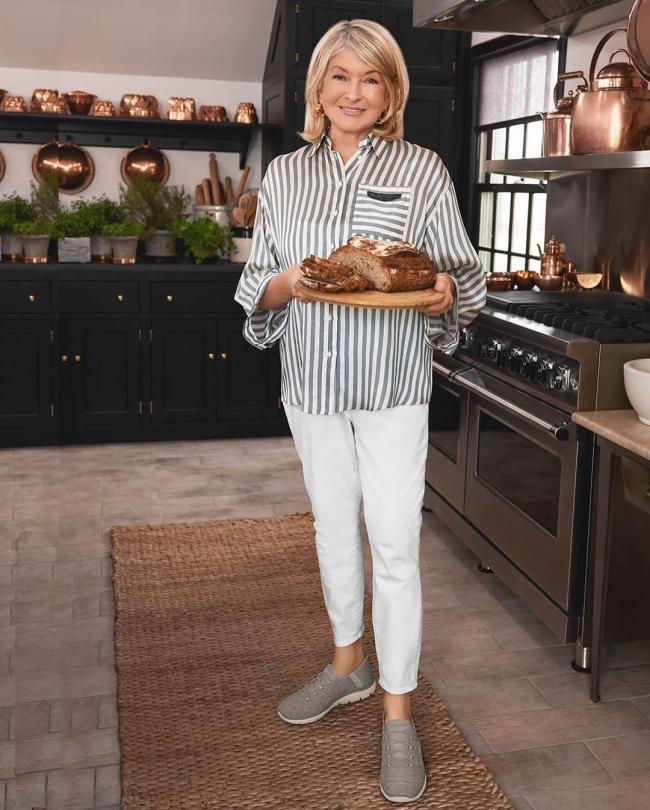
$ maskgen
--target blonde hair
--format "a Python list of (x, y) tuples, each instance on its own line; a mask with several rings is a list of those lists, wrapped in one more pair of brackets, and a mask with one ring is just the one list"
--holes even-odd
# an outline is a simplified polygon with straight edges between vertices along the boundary
[(306, 79), (305, 96), (306, 105), (304, 130), (297, 134), (310, 143), (318, 143), (330, 124), (320, 106), (318, 99), (328, 65), (334, 54), (347, 47), (355, 51), (358, 56), (380, 74), (385, 81), (389, 102), (387, 109), (370, 133), (391, 141), (403, 138), (404, 113), (409, 91), (409, 78), (402, 51), (391, 33), (379, 23), (363, 19), (341, 21), (332, 26), (317, 43), (311, 57)]

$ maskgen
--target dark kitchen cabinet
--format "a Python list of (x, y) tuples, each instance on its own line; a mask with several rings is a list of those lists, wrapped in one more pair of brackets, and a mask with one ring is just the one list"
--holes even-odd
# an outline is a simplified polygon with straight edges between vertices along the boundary
[(58, 265), (26, 269), (16, 266), (3, 268), (0, 284), (0, 447), (97, 442), (287, 435), (289, 431), (280, 403), (280, 366), (278, 345), (262, 352), (252, 347), (242, 338), (243, 310), (233, 299), (242, 266), (224, 261), (213, 267), (201, 268), (180, 262), (164, 266), (142, 264), (126, 270), (103, 265)]
[(141, 371), (140, 348), (141, 332), (139, 321), (135, 319), (112, 319), (105, 317), (62, 320), (59, 329), (59, 382), (60, 402), (59, 411), (62, 426), (78, 429), (91, 425), (139, 424), (141, 411), (140, 388)]
[(52, 383), (51, 344), (52, 326), (48, 320), (12, 320), (0, 321), (0, 430), (23, 427), (46, 426), (52, 424)]
[(219, 375), (218, 396), (218, 413), (222, 418), (252, 420), (277, 418), (280, 407), (279, 392), (274, 382), (279, 377), (279, 358), (277, 353), (259, 350), (240, 339), (243, 322), (242, 318), (230, 318), (219, 321), (219, 340), (218, 371)]
[[(273, 154), (270, 150), (263, 155), (264, 166), (278, 152), (288, 152), (304, 146), (305, 142), (296, 134), (304, 125), (304, 91), (307, 68), (315, 45), (328, 28), (340, 20), (359, 18), (374, 20), (384, 25), (397, 40), (404, 54), (410, 78), (410, 96), (405, 115), (405, 139), (439, 152), (459, 190), (463, 189), (462, 172), (467, 169), (462, 160), (464, 143), (468, 141), (469, 133), (465, 131), (471, 91), (471, 73), (469, 66), (471, 34), (427, 28), (414, 28), (412, 24), (412, 3), (407, 0), (387, 2), (380, 0), (341, 0), (334, 2), (319, 0), (278, 0), (271, 33), (263, 83), (263, 113), (265, 122), (281, 125), (284, 133)], [(461, 192), (460, 199), (462, 209), (464, 202)]]
[(152, 380), (150, 413), (153, 422), (173, 421), (178, 422), (211, 420), (215, 418), (216, 390), (217, 325), (215, 320), (191, 319), (166, 319), (156, 318), (152, 320), (151, 340)]

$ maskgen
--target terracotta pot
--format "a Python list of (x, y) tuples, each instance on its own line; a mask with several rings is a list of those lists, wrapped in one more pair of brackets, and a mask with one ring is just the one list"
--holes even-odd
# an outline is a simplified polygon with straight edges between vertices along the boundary
[(133, 236), (117, 237), (110, 237), (112, 252), (112, 264), (134, 264), (136, 261), (136, 257), (138, 245), (138, 237)]

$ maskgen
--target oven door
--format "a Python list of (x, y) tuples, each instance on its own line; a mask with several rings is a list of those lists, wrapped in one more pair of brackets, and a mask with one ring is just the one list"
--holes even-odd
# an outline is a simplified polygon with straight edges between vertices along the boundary
[(468, 391), (454, 383), (451, 378), (453, 374), (466, 368), (449, 358), (433, 361), (433, 384), (429, 415), (429, 444), (426, 471), (426, 482), (451, 505), (462, 513), (464, 507), (466, 467)]
[(565, 414), (473, 368), (458, 375), (455, 380), (469, 392), (467, 467), (465, 503), (465, 517), (477, 528), (519, 569), (564, 611), (572, 608), (573, 563), (576, 552), (574, 545), (574, 530), (579, 451), (575, 428)]

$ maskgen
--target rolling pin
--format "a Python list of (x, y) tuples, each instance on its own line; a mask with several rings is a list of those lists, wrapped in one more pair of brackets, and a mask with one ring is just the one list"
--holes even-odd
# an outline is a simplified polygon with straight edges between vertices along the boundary
[(225, 186), (225, 197), (226, 205), (232, 208), (234, 204), (234, 195), (232, 183), (232, 179), (227, 175), (224, 180)]
[(239, 205), (239, 199), (244, 191), (248, 178), (250, 171), (250, 167), (246, 166), (243, 172), (239, 183), (234, 197), (234, 201), (235, 205)]
[(211, 192), (211, 184), (209, 179), (204, 179), (202, 182), (202, 188), (204, 197), (206, 202), (204, 203), (207, 205), (213, 205), (214, 203)]
[(195, 186), (195, 204), (202, 206), (206, 204), (203, 192), (203, 189), (201, 184)]
[(216, 205), (222, 205), (224, 204), (218, 170), (216, 155), (210, 152), (209, 157), (210, 180), (211, 180), (213, 203)]

